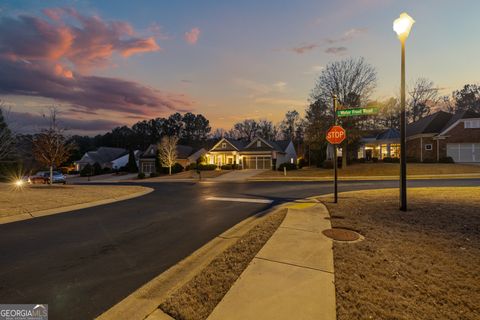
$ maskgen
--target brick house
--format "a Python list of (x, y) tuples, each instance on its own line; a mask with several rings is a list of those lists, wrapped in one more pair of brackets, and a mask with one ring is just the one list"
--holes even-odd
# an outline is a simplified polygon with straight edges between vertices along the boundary
[(439, 111), (407, 125), (407, 159), (423, 162), (437, 162), (446, 157), (451, 157), (456, 162), (464, 162), (469, 163), (480, 162), (480, 114), (469, 111), (462, 112), (455, 114)]

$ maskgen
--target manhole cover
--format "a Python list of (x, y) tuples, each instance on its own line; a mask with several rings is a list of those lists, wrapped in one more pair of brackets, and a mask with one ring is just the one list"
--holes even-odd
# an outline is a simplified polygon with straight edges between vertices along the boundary
[(351, 230), (339, 228), (333, 228), (331, 229), (323, 230), (322, 233), (326, 236), (334, 240), (341, 241), (356, 241), (356, 240), (360, 239), (360, 235), (356, 232)]

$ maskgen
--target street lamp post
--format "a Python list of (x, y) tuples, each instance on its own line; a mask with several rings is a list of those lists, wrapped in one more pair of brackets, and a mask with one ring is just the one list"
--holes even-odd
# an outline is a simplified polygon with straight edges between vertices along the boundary
[(402, 13), (393, 23), (393, 30), (396, 32), (401, 43), (401, 101), (400, 124), (400, 210), (405, 211), (407, 210), (407, 199), (406, 176), (406, 123), (405, 100), (405, 43), (412, 26), (415, 21), (406, 13)]

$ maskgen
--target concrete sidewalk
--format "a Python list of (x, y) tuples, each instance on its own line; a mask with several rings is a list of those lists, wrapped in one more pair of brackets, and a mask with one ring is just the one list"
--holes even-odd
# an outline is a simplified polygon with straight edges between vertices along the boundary
[(215, 178), (211, 178), (212, 181), (221, 181), (225, 182), (236, 181), (246, 181), (246, 180), (255, 176), (267, 170), (244, 169), (246, 170), (233, 170), (223, 175), (219, 176)]
[(328, 212), (325, 206), (319, 203), (294, 203), (289, 206), (289, 210), (285, 219), (279, 228), (254, 258), (211, 314), (208, 319), (213, 320), (228, 319), (232, 320), (261, 319), (303, 319), (328, 320), (336, 318), (336, 313), (332, 240), (324, 236), (320, 231), (331, 228)]

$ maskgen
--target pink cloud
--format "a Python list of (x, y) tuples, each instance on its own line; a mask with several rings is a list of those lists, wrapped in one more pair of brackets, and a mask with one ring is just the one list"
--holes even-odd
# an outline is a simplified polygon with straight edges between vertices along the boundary
[(186, 42), (192, 45), (197, 43), (200, 34), (200, 30), (198, 27), (194, 27), (196, 28), (193, 28), (189, 31), (185, 33), (184, 37)]
[(161, 50), (154, 37), (138, 37), (131, 25), (121, 21), (105, 21), (98, 17), (87, 17), (72, 9), (53, 8), (43, 11), (48, 18), (21, 15), (17, 17), (0, 17), (0, 69), (2, 73), (0, 80), (0, 94), (8, 94), (50, 98), (79, 110), (94, 112), (98, 110), (117, 111), (126, 114), (154, 116), (167, 110), (183, 110), (190, 107), (194, 103), (185, 95), (161, 91), (136, 82), (122, 79), (87, 75), (84, 72), (94, 67), (109, 65), (113, 55), (117, 54), (126, 58), (136, 54)]
[(317, 48), (320, 45), (314, 44), (305, 44), (307, 45), (298, 46), (300, 47), (295, 47), (291, 49), (292, 51), (298, 54), (303, 54)]

